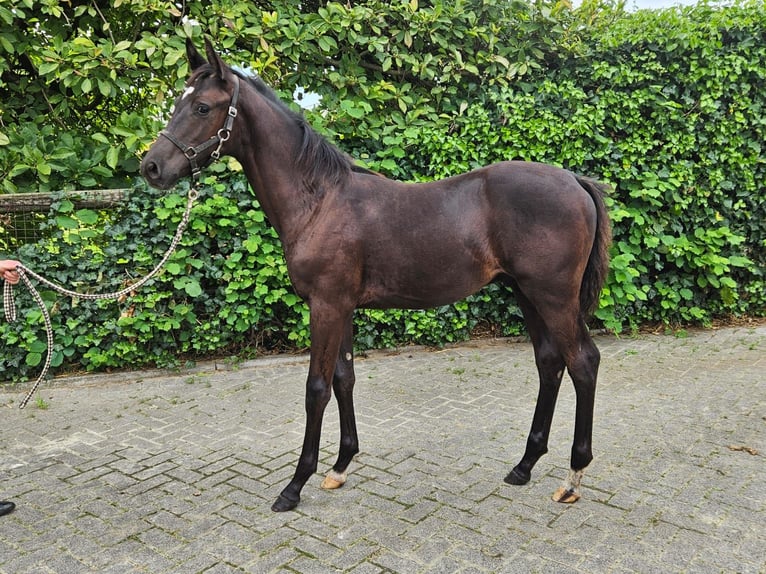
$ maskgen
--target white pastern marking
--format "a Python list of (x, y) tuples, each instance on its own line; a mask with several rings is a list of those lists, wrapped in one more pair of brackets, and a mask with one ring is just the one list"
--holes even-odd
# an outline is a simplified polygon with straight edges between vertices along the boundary
[(328, 472), (327, 476), (332, 479), (339, 483), (344, 484), (347, 480), (347, 472), (338, 473), (338, 472), (332, 469)]
[(565, 489), (572, 492), (579, 493), (580, 486), (581, 482), (584, 472), (583, 470), (576, 471), (569, 469), (568, 476), (564, 484)]
[(339, 473), (331, 469), (325, 477), (321, 485), (321, 488), (327, 490), (331, 490), (339, 488), (345, 484), (347, 477), (346, 472)]

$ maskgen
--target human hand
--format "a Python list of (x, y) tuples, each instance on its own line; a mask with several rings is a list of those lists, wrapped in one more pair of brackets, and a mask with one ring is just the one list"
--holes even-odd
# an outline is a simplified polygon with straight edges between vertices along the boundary
[(0, 260), (0, 275), (3, 279), (11, 284), (17, 284), (20, 278), (18, 273), (16, 269), (21, 263), (15, 260)]

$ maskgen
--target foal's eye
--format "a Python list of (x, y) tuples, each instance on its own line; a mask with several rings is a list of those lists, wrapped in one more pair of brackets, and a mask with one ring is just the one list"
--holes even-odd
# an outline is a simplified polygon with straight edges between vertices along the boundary
[(210, 110), (209, 106), (205, 104), (199, 104), (196, 110), (198, 114), (204, 116), (208, 114)]

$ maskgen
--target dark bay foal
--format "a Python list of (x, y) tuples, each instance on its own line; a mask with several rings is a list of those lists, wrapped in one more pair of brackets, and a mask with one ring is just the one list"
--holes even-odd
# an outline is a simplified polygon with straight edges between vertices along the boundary
[(503, 281), (514, 289), (532, 341), (540, 380), (539, 394), (525, 453), (505, 479), (510, 484), (528, 483), (534, 463), (545, 453), (557, 396), (565, 369), (570, 373), (576, 392), (576, 416), (569, 477), (553, 498), (563, 502), (577, 501), (582, 473), (592, 459), (592, 423), (599, 354), (584, 322), (595, 307), (607, 272), (610, 229), (600, 184), (553, 166), (522, 162), (502, 162), (441, 181), (407, 185), (354, 167), (347, 156), (316, 133), (302, 118), (285, 106), (259, 78), (246, 76), (229, 68), (207, 41), (205, 58), (188, 42), (187, 51), (193, 72), (166, 128), (143, 159), (141, 171), (151, 185), (165, 190), (225, 153), (240, 161), (263, 209), (281, 238), (293, 287), (310, 307), (311, 356), (306, 388), (306, 431), (295, 475), (271, 508), (276, 511), (287, 511), (299, 504), (301, 488), (317, 469), (322, 416), (334, 390), (339, 409), (341, 436), (338, 458), (322, 486), (335, 489), (345, 483), (347, 467), (359, 449), (352, 394), (354, 385), (352, 318), (355, 308), (425, 308), (447, 304), (468, 296), (493, 281)]

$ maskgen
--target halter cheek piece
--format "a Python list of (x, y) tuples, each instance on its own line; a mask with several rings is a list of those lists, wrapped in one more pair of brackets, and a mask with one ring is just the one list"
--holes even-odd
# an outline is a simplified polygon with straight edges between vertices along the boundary
[[(160, 131), (160, 135), (164, 136), (178, 148), (179, 148), (188, 160), (191, 168), (191, 175), (194, 181), (198, 180), (202, 169), (210, 163), (219, 159), (222, 145), (230, 138), (232, 128), (234, 120), (237, 116), (237, 105), (239, 93), (239, 79), (235, 74), (234, 79), (234, 87), (226, 119), (222, 128), (218, 130), (216, 134), (206, 141), (195, 147), (190, 145), (186, 145), (166, 130)], [(197, 162), (198, 156), (209, 148), (218, 145), (211, 153), (204, 165), (199, 166)]]

